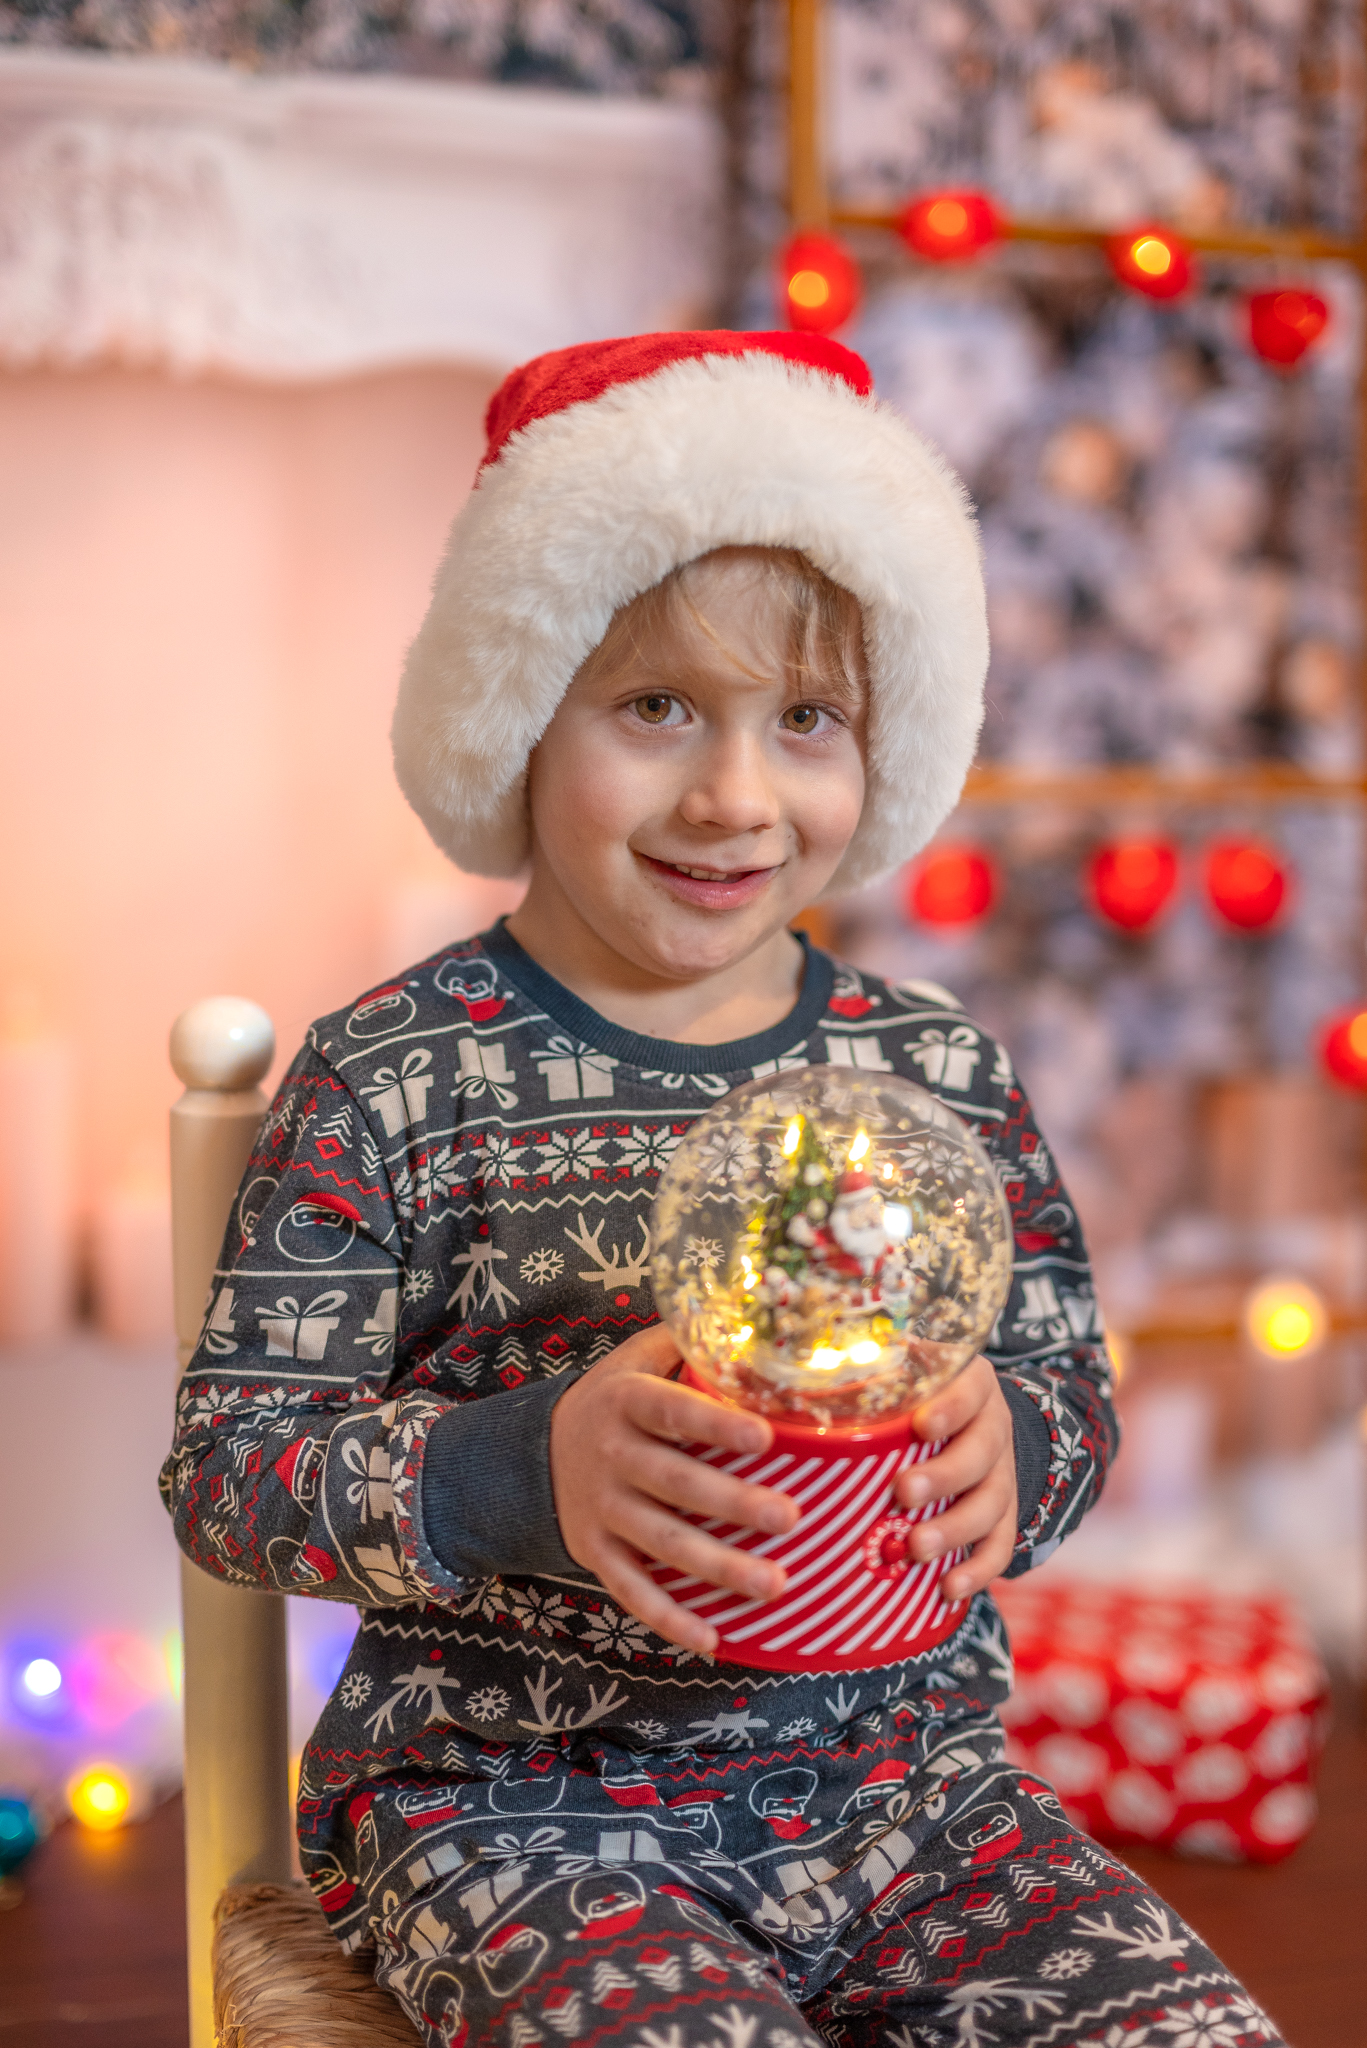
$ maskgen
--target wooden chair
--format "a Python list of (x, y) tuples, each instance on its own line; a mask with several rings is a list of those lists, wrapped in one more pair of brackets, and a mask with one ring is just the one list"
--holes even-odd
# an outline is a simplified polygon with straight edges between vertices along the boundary
[[(228, 1586), (182, 1558), (185, 1754), (185, 1811), (191, 2048), (413, 2048), (416, 2032), (393, 1999), (377, 1987), (364, 1964), (341, 1953), (308, 1887), (292, 1876), (284, 1597)], [(171, 1062), (186, 1090), (170, 1112), (175, 1310), (180, 1368), (196, 1348), (230, 1208), (267, 1103), (258, 1085), (274, 1055), (271, 1019), (256, 1005), (237, 998), (211, 998), (182, 1013), (171, 1032)]]

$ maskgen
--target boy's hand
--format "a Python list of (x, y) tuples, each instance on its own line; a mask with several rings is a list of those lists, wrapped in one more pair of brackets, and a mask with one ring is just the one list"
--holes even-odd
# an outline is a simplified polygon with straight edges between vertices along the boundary
[(949, 1385), (913, 1413), (913, 1432), (924, 1441), (947, 1440), (941, 1453), (898, 1474), (894, 1489), (903, 1507), (922, 1507), (930, 1500), (952, 1500), (952, 1506), (911, 1532), (909, 1548), (916, 1559), (927, 1560), (964, 1545), (972, 1554), (945, 1576), (943, 1593), (952, 1601), (965, 1600), (1003, 1572), (1010, 1563), (1017, 1532), (1017, 1499), (1013, 1423), (995, 1370), (979, 1355)]
[(682, 1356), (668, 1330), (659, 1324), (636, 1334), (584, 1374), (553, 1407), (550, 1436), (550, 1467), (555, 1507), (565, 1547), (578, 1564), (595, 1574), (619, 1605), (665, 1639), (705, 1654), (715, 1650), (718, 1632), (667, 1596), (643, 1569), (643, 1558), (653, 1559), (745, 1596), (763, 1599), (781, 1594), (786, 1580), (781, 1567), (725, 1545), (684, 1521), (678, 1509), (775, 1534), (794, 1527), (800, 1512), (789, 1496), (726, 1475), (674, 1446), (691, 1440), (737, 1453), (765, 1451), (773, 1434), (764, 1418), (733, 1408), (668, 1380)]

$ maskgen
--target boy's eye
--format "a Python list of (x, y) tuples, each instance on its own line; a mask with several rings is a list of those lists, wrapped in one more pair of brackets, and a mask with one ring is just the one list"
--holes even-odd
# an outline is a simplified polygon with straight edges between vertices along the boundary
[(669, 694), (653, 693), (636, 698), (633, 707), (639, 717), (649, 723), (657, 725), (665, 723), (674, 707), (675, 700)]
[(809, 734), (817, 730), (821, 722), (822, 714), (818, 706), (807, 704), (800, 704), (791, 707), (783, 713), (782, 722), (786, 729), (802, 734)]

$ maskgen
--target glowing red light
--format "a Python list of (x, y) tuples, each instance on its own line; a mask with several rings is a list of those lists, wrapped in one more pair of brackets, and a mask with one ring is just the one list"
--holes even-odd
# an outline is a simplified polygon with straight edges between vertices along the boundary
[(1230, 840), (1215, 842), (1207, 851), (1205, 877), (1208, 898), (1217, 915), (1228, 924), (1241, 931), (1258, 931), (1271, 925), (1282, 910), (1289, 888), (1289, 872), (1275, 851), (1255, 841)]
[(1111, 238), (1106, 245), (1113, 272), (1122, 283), (1141, 294), (1162, 300), (1176, 298), (1188, 289), (1195, 277), (1195, 267), (1191, 252), (1183, 241), (1170, 229), (1158, 224), (1137, 226)]
[(1283, 288), (1251, 294), (1247, 301), (1250, 343), (1255, 353), (1264, 361), (1279, 368), (1293, 368), (1324, 332), (1329, 322), (1329, 308), (1325, 301), (1314, 293), (1297, 289)]
[(914, 865), (907, 885), (906, 906), (909, 915), (926, 924), (941, 927), (965, 926), (983, 918), (992, 907), (998, 894), (995, 868), (988, 855), (968, 844), (933, 849)]
[(781, 305), (789, 327), (798, 331), (828, 334), (845, 325), (857, 309), (861, 298), (860, 268), (845, 248), (831, 237), (809, 230), (793, 236), (780, 251), (778, 262)]
[(1326, 1022), (1320, 1033), (1320, 1055), (1322, 1063), (1329, 1076), (1341, 1085), (1354, 1090), (1367, 1091), (1367, 1008), (1340, 1013)]
[(1099, 915), (1124, 932), (1140, 933), (1152, 924), (1171, 900), (1177, 884), (1178, 862), (1174, 848), (1163, 840), (1133, 839), (1101, 846), (1092, 858), (1088, 873), (1089, 895)]
[(929, 260), (944, 262), (970, 259), (1000, 239), (1005, 229), (1004, 219), (988, 195), (971, 189), (924, 194), (909, 203), (898, 222), (898, 230), (912, 251)]

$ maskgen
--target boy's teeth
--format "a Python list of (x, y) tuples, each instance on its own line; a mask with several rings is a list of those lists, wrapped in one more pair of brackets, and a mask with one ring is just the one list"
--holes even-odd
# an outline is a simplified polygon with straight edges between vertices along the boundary
[(716, 881), (729, 879), (729, 874), (720, 874), (716, 871), (689, 867), (675, 863), (676, 870), (692, 878)]

